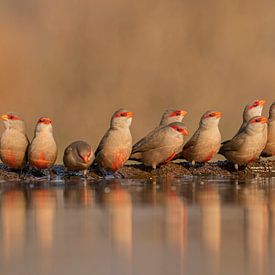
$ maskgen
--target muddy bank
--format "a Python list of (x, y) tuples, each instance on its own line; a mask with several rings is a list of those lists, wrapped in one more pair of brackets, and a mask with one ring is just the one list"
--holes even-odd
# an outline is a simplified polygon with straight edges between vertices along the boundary
[[(153, 170), (141, 164), (128, 164), (122, 167), (117, 175), (119, 177), (133, 179), (154, 179), (160, 177), (179, 177), (187, 175), (192, 176), (222, 176), (245, 177), (254, 177), (258, 176), (275, 177), (275, 160), (262, 160), (250, 164), (246, 167), (235, 172), (234, 166), (230, 163), (226, 161), (221, 161), (204, 164), (197, 164), (194, 166), (187, 162), (171, 163), (160, 167), (156, 170)], [(0, 181), (9, 181), (38, 180), (47, 178), (44, 174), (38, 171), (34, 171), (22, 174), (18, 171), (13, 171), (7, 168), (2, 164), (0, 164)], [(59, 179), (63, 179), (71, 177), (79, 177), (83, 174), (80, 173), (66, 174), (62, 165), (55, 165), (53, 170), (52, 177), (53, 180)], [(88, 179), (99, 180), (97, 179), (103, 178), (94, 171), (88, 171)]]

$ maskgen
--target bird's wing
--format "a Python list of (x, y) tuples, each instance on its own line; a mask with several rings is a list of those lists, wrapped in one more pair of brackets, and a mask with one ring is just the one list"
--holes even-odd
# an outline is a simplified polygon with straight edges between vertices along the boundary
[(186, 143), (183, 147), (182, 151), (192, 148), (196, 143), (197, 139), (198, 139), (200, 134), (198, 130), (194, 133), (194, 134)]
[(99, 152), (103, 149), (103, 147), (107, 140), (110, 134), (110, 129), (109, 129), (102, 138), (94, 154), (95, 158)]
[(223, 142), (221, 147), (219, 151), (219, 153), (221, 153), (227, 151), (235, 151), (239, 150), (240, 146), (245, 142), (245, 136), (243, 132), (241, 132), (241, 133), (233, 138), (233, 139)]
[(147, 151), (152, 149), (162, 147), (163, 145), (164, 129), (160, 128), (159, 128), (151, 132), (150, 132), (150, 133), (135, 144), (132, 149), (132, 154), (135, 153)]

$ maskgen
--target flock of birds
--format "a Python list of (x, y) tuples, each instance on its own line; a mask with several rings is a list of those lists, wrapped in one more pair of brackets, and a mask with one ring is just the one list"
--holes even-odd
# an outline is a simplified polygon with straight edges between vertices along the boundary
[[(222, 114), (217, 111), (207, 111), (202, 115), (198, 128), (191, 138), (185, 143), (185, 137), (188, 136), (188, 131), (183, 121), (187, 111), (171, 109), (165, 111), (158, 126), (132, 146), (132, 138), (130, 129), (133, 113), (124, 109), (120, 109), (113, 114), (111, 118), (110, 127), (103, 137), (94, 153), (89, 143), (82, 141), (76, 141), (72, 143), (65, 149), (63, 159), (64, 165), (68, 171), (84, 171), (85, 176), (88, 168), (92, 168), (104, 175), (110, 173), (115, 173), (125, 164), (128, 159), (138, 161), (155, 169), (160, 165), (163, 165), (174, 159), (184, 159), (193, 163), (197, 162), (204, 163), (210, 161), (217, 153), (221, 154), (228, 160), (235, 164), (236, 168), (240, 165), (245, 165), (256, 160), (261, 156), (268, 157), (275, 155), (275, 102), (270, 106), (269, 119), (261, 115), (265, 102), (264, 100), (255, 100), (245, 106), (243, 114), (243, 122), (239, 130), (232, 139), (221, 143), (221, 136), (218, 126)], [(37, 121), (34, 137), (30, 143), (26, 134), (24, 121), (19, 114), (13, 113), (2, 114), (5, 128), (0, 141), (0, 156), (3, 163), (9, 168), (21, 170), (26, 167), (50, 171), (57, 158), (57, 146), (53, 136), (52, 120), (44, 116)]]

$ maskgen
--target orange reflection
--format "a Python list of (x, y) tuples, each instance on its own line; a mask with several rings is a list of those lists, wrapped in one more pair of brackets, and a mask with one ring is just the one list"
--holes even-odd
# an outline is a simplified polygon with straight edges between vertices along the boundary
[(2, 194), (1, 207), (2, 231), (2, 236), (3, 244), (2, 248), (4, 260), (6, 262), (10, 262), (16, 257), (23, 254), (25, 244), (26, 222), (26, 199), (23, 191), (17, 190), (7, 191)]
[(176, 255), (172, 253), (172, 262), (175, 262), (175, 258), (179, 258), (178, 265), (180, 270), (178, 270), (181, 274), (183, 273), (184, 259), (184, 254), (186, 249), (187, 241), (187, 228), (188, 220), (187, 205), (181, 199), (177, 194), (176, 190), (176, 186), (172, 185), (170, 179), (166, 179), (168, 180), (164, 182), (165, 200), (165, 232), (166, 238), (173, 251), (176, 247)]
[(249, 262), (249, 266), (254, 274), (265, 274), (265, 259), (267, 247), (268, 223), (268, 212), (267, 199), (263, 190), (262, 190), (257, 186), (253, 186), (244, 189), (243, 194), (243, 200), (245, 207), (245, 213), (244, 211), (245, 219), (245, 233), (247, 249), (248, 249), (247, 254)]
[(114, 242), (116, 255), (123, 264), (122, 269), (125, 274), (130, 274), (132, 269), (132, 208), (132, 204), (131, 195), (126, 191), (122, 188), (119, 185), (116, 181), (113, 181), (111, 187), (105, 187), (104, 192), (103, 199), (105, 204), (108, 208), (109, 214), (109, 219), (111, 227), (111, 238)]
[(202, 247), (205, 254), (205, 259), (207, 264), (212, 271), (212, 274), (219, 274), (220, 264), (221, 238), (221, 204), (219, 192), (216, 188), (210, 186), (203, 189), (203, 190), (198, 193), (198, 199), (200, 207), (201, 215), (201, 229)]
[(65, 186), (64, 193), (64, 199), (66, 204), (79, 205), (83, 205), (81, 206), (87, 207), (91, 206), (94, 202), (94, 192), (90, 187), (90, 186), (85, 184), (83, 187), (81, 184), (81, 188), (74, 188), (70, 186)]
[(56, 212), (56, 194), (52, 191), (45, 189), (39, 190), (33, 190), (31, 193), (31, 197), (32, 207), (34, 208), (35, 214), (36, 228), (38, 244), (42, 248), (46, 250), (51, 250), (53, 243), (53, 235), (54, 225), (55, 221), (54, 220)]

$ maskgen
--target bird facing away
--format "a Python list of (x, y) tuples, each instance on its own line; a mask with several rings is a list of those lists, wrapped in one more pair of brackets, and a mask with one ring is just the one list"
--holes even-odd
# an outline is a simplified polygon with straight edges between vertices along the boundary
[(187, 113), (186, 111), (177, 109), (168, 109), (163, 113), (159, 126), (165, 126), (173, 122), (182, 122), (184, 118)]
[(136, 145), (134, 145), (132, 150), (131, 159), (143, 162), (147, 166), (151, 166), (154, 170), (160, 164), (165, 164), (172, 160), (182, 145), (184, 141), (184, 136), (188, 136), (188, 132), (185, 125), (181, 122), (174, 122), (167, 125), (168, 126), (161, 127), (150, 133), (145, 137), (139, 141)]
[(265, 100), (255, 100), (247, 104), (243, 112), (243, 120), (242, 124), (239, 129), (236, 135), (242, 131), (243, 130), (250, 119), (256, 116), (260, 116), (262, 115), (262, 111), (265, 103)]
[(228, 141), (223, 142), (219, 152), (221, 154), (227, 159), (235, 164), (240, 165), (246, 165), (249, 163), (258, 159), (266, 144), (267, 138), (267, 118), (262, 116), (258, 116), (251, 118), (243, 130), (238, 134)]
[(67, 146), (64, 152), (63, 159), (64, 166), (70, 171), (80, 171), (84, 170), (86, 175), (86, 171), (92, 163), (93, 161), (93, 152), (91, 147), (87, 142), (79, 140), (74, 142)]
[(267, 141), (266, 145), (261, 155), (261, 156), (266, 157), (270, 157), (275, 155), (275, 103), (274, 101), (270, 107), (269, 113), (268, 128), (267, 133), (268, 131)]
[(50, 118), (45, 117), (41, 117), (38, 121), (36, 126), (35, 131), (34, 137), (29, 147), (28, 154), (29, 163), (31, 167), (35, 167), (37, 169), (50, 169), (54, 164), (56, 160), (57, 156), (57, 147), (54, 139), (53, 134), (52, 122)]
[(132, 138), (130, 130), (130, 126), (132, 121), (133, 113), (124, 109), (119, 109), (113, 114), (111, 118), (110, 127), (105, 134), (101, 140), (95, 152), (95, 159), (94, 163), (98, 169), (101, 173), (110, 172), (114, 173), (122, 167), (128, 159), (130, 155), (132, 146)]
[[(150, 135), (151, 135), (160, 128), (164, 126), (166, 126), (173, 122), (182, 122), (184, 118), (184, 117), (187, 113), (187, 111), (176, 109), (166, 109), (163, 114), (159, 125), (154, 129), (148, 133), (145, 137), (145, 138)], [(143, 140), (144, 138), (140, 139), (133, 147), (134, 148), (138, 147), (140, 142), (143, 143)], [(183, 144), (182, 145), (183, 147)]]
[(207, 162), (213, 158), (213, 156), (217, 154), (221, 145), (221, 135), (218, 127), (221, 116), (221, 112), (211, 111), (207, 111), (200, 119), (199, 127), (194, 134), (184, 146), (181, 153), (181, 156), (188, 161), (195, 162)]
[(1, 116), (4, 123), (5, 129), (1, 137), (0, 148), (0, 153), (1, 159), (4, 164), (10, 168), (15, 169), (23, 169), (26, 163), (27, 149), (29, 145), (29, 141), (26, 134), (25, 129), (25, 124), (23, 120), (19, 114), (13, 113), (8, 113)]

